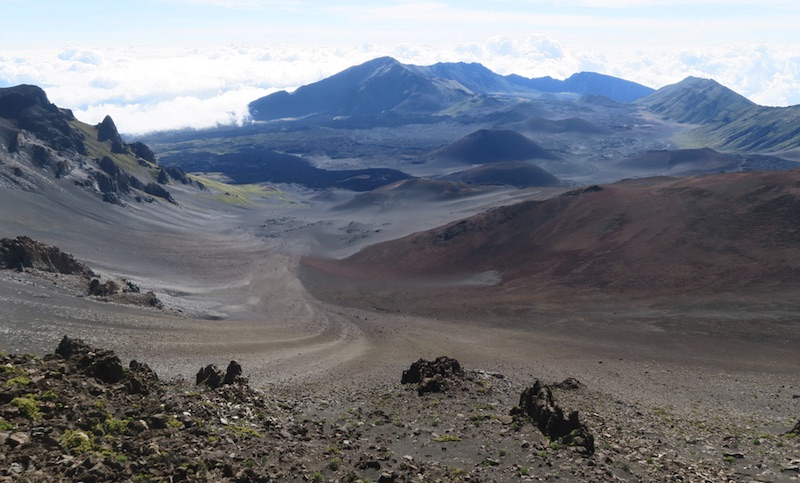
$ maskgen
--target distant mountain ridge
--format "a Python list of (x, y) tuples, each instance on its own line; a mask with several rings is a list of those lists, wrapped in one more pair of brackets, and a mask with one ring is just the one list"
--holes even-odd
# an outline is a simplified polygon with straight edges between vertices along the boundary
[(778, 107), (769, 107), (756, 104), (714, 80), (688, 77), (681, 82), (664, 87), (654, 93), (640, 99), (636, 103), (645, 109), (673, 121), (700, 125), (690, 135), (696, 147), (706, 146), (720, 150), (754, 152), (774, 152), (800, 147), (800, 106)]
[(579, 73), (562, 82), (548, 77), (538, 79), (528, 79), (518, 75), (502, 76), (477, 63), (439, 63), (429, 66), (405, 65), (390, 57), (381, 57), (350, 68), (320, 81), (300, 87), (292, 93), (280, 91), (253, 101), (249, 106), (251, 116), (257, 120), (270, 120), (286, 118), (299, 118), (313, 115), (336, 116), (359, 116), (433, 114), (475, 96), (536, 96), (545, 93), (571, 93), (581, 95), (603, 95), (620, 102), (630, 102), (653, 92), (653, 89), (629, 81), (594, 73)]

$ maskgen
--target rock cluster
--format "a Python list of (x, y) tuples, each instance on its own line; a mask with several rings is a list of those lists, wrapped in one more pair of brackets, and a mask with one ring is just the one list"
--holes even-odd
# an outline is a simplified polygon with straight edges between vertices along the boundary
[(205, 385), (213, 389), (221, 387), (225, 385), (231, 385), (238, 384), (240, 385), (247, 384), (248, 380), (244, 377), (241, 365), (235, 361), (231, 361), (228, 366), (225, 373), (212, 364), (206, 366), (200, 369), (196, 376), (196, 385)]
[(120, 381), (124, 375), (124, 369), (119, 358), (112, 351), (105, 349), (93, 349), (81, 340), (70, 338), (65, 335), (54, 352), (66, 361), (67, 367), (72, 368), (72, 372), (81, 372), (108, 384), (114, 384)]
[(5, 238), (0, 240), (0, 267), (22, 270), (30, 268), (49, 272), (71, 275), (93, 276), (93, 272), (84, 264), (74, 259), (72, 255), (63, 252), (57, 247), (44, 244), (25, 236), (19, 236), (14, 239)]
[[(542, 433), (554, 441), (570, 446), (580, 447), (590, 454), (594, 452), (594, 437), (580, 421), (578, 411), (572, 411), (565, 417), (563, 409), (555, 403), (551, 388), (537, 379), (532, 386), (524, 390), (520, 396), (519, 407), (512, 410), (512, 414), (521, 412), (530, 417)], [(571, 379), (562, 384), (567, 387), (578, 387), (577, 380)]]
[[(90, 268), (67, 253), (61, 251), (58, 247), (42, 243), (25, 236), (19, 236), (13, 239), (5, 238), (0, 240), (0, 269), (12, 269), (22, 272), (30, 272), (25, 275), (48, 278), (55, 284), (63, 284), (79, 290), (81, 296), (88, 294), (110, 302), (159, 308), (163, 308), (163, 304), (152, 291), (144, 292), (135, 284), (129, 281), (109, 279), (102, 281)], [(47, 275), (48, 274), (68, 275), (66, 277)]]
[[(518, 401), (522, 386), (496, 373), (460, 369), (464, 376), (453, 377), (454, 365), (444, 371), (459, 389), (422, 398), (396, 382), (355, 380), (351, 385), (294, 386), (272, 385), (267, 393), (252, 388), (243, 380), (240, 365), (231, 363), (225, 374), (214, 367), (200, 373), (218, 376), (219, 388), (161, 379), (146, 365), (133, 360), (126, 368), (113, 352), (91, 347), (82, 342), (65, 337), (54, 355), (0, 355), (0, 482), (107, 481), (193, 481), (250, 482), (273, 481), (407, 482), (574, 481), (604, 483), (611, 481), (794, 481), (799, 466), (800, 437), (764, 434), (764, 429), (744, 429), (755, 421), (753, 415), (737, 426), (735, 418), (695, 420), (621, 401), (571, 381), (550, 386), (562, 404), (580, 408), (598, 437), (595, 453), (544, 437), (528, 420), (527, 412), (513, 418), (506, 413)], [(547, 392), (541, 384), (537, 393), (547, 400)]]
[(458, 361), (445, 356), (441, 356), (432, 361), (428, 361), (424, 359), (420, 359), (412, 364), (408, 370), (402, 372), (401, 384), (417, 384), (417, 390), (419, 395), (432, 392), (442, 392), (448, 388), (447, 380), (450, 380), (463, 377), (464, 373)]
[[(21, 85), (0, 89), (0, 147), (15, 155), (7, 168), (0, 170), (0, 183), (27, 190), (48, 189), (48, 179), (41, 176), (43, 170), (51, 173), (54, 179), (69, 178), (75, 185), (99, 194), (103, 201), (123, 206), (126, 196), (137, 202), (154, 202), (158, 198), (177, 204), (171, 193), (160, 185), (169, 184), (170, 178), (204, 189), (203, 184), (194, 181), (178, 168), (158, 168), (153, 150), (140, 142), (124, 143), (112, 118), (107, 116), (94, 127), (95, 135), (78, 124), (70, 110), (60, 109), (49, 101), (44, 91), (37, 86)], [(137, 169), (137, 175), (146, 177), (137, 179), (126, 167), (133, 162), (146, 169)], [(96, 158), (89, 158), (90, 151), (101, 154)], [(5, 163), (0, 158), (0, 167)]]
[(15, 87), (0, 88), (0, 117), (12, 120), (18, 128), (34, 133), (37, 137), (45, 142), (54, 150), (71, 150), (86, 156), (86, 146), (82, 135), (71, 128), (68, 122), (75, 119), (70, 111), (60, 109), (49, 101), (46, 94), (41, 88), (31, 85), (20, 85)]

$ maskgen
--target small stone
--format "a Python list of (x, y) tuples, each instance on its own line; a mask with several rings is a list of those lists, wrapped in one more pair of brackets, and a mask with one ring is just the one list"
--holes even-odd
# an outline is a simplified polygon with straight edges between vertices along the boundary
[(7, 442), (11, 447), (15, 448), (29, 443), (30, 439), (29, 435), (27, 433), (17, 432), (8, 437), (8, 441)]
[(133, 431), (139, 433), (150, 429), (147, 423), (143, 420), (139, 419), (140, 420), (136, 420), (129, 422), (128, 427)]
[(24, 469), (22, 465), (18, 462), (13, 462), (9, 467), (8, 471), (13, 475), (19, 476), (22, 473)]

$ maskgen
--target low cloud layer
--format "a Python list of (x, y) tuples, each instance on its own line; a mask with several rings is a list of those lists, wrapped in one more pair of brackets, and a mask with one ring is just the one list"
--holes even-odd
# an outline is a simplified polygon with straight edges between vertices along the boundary
[(313, 82), (351, 66), (382, 55), (391, 55), (402, 62), (423, 65), (444, 61), (478, 62), (501, 74), (515, 73), (529, 77), (551, 76), (562, 79), (578, 71), (593, 71), (625, 78), (656, 88), (679, 81), (689, 75), (712, 78), (759, 104), (780, 106), (800, 104), (800, 46), (741, 45), (717, 48), (658, 50), (595, 51), (570, 49), (548, 36), (537, 35), (526, 38), (496, 36), (479, 43), (464, 43), (444, 49), (415, 44), (300, 47), (285, 46), (253, 47), (232, 46), (189, 49), (77, 49), (0, 52), (0, 86), (35, 84), (44, 88), (52, 102), (73, 110), (78, 118), (88, 123), (98, 123), (109, 113), (123, 133), (136, 134), (168, 129), (201, 128), (246, 121), (248, 102), (273, 92)]

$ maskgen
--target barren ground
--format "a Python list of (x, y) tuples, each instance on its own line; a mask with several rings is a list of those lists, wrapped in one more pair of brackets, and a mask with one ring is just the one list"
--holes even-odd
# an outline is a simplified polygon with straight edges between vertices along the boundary
[[(306, 407), (321, 415), (331, 403), (314, 403), (315, 399), (340, 401), (340, 409), (347, 406), (348, 394), (363, 401), (371, 387), (382, 393), (397, 391), (400, 373), (417, 359), (449, 355), (466, 367), (504, 374), (516, 389), (537, 378), (551, 382), (576, 377), (592, 394), (574, 401), (592, 426), (619, 428), (598, 436), (615, 465), (618, 476), (635, 481), (668, 480), (669, 473), (645, 470), (659, 452), (656, 441), (671, 447), (663, 452), (694, 463), (668, 470), (688, 481), (745, 478), (767, 481), (790, 481), (799, 475), (789, 468), (799, 457), (797, 439), (782, 441), (778, 435), (790, 429), (800, 416), (800, 335), (794, 302), (677, 300), (574, 302), (544, 305), (523, 314), (465, 310), (427, 315), (414, 312), (414, 299), (399, 301), (391, 312), (357, 302), (357, 293), (345, 301), (327, 298), (326, 281), (306, 272), (303, 285), (297, 275), (298, 237), (257, 237), (255, 227), (268, 207), (229, 208), (201, 216), (202, 204), (128, 212), (65, 192), (60, 204), (50, 205), (36, 194), (5, 191), (1, 203), (19, 208), (0, 212), (3, 236), (27, 235), (62, 248), (100, 272), (126, 277), (158, 295), (166, 305), (164, 311), (110, 304), (77, 294), (62, 278), (34, 273), (0, 272), (0, 349), (6, 353), (50, 353), (64, 334), (115, 350), (123, 360), (144, 360), (163, 377), (192, 378), (199, 367), (212, 363), (223, 366), (233, 359), (241, 363), (254, 386), (317, 395)], [(624, 437), (626, 422), (637, 425), (640, 442), (607, 440)], [(371, 242), (369, 236), (348, 245), (330, 245), (333, 252)], [(743, 441), (738, 450), (724, 447), (730, 434)], [(633, 454), (636, 443), (652, 448), (650, 457)], [(521, 476), (516, 473), (496, 477), (510, 482)], [(326, 215), (309, 211), (305, 216), (312, 221)], [(513, 404), (513, 391), (502, 397), (503, 404)], [(727, 453), (744, 453), (744, 458), (723, 456)], [(670, 426), (665, 418), (681, 421)]]

